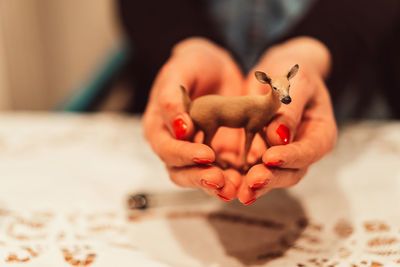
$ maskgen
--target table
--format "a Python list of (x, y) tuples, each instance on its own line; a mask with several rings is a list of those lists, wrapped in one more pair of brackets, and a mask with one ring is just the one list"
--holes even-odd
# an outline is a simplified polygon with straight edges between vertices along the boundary
[[(301, 183), (292, 188), (275, 190), (247, 208), (236, 201), (228, 203), (189, 190), (176, 187), (169, 180), (162, 163), (152, 152), (144, 140), (140, 123), (140, 118), (108, 113), (77, 115), (65, 113), (2, 113), (0, 117), (0, 266), (239, 266), (247, 265), (260, 266), (400, 266), (400, 122), (358, 122), (342, 127), (336, 148), (332, 153), (313, 166)], [(163, 205), (140, 212), (126, 210), (126, 199), (133, 192), (148, 192)], [(199, 202), (191, 201), (191, 196), (201, 197)], [(175, 204), (173, 197), (182, 200)]]

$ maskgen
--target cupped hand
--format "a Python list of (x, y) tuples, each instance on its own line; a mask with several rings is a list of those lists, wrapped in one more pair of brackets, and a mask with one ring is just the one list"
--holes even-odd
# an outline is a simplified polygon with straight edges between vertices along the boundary
[[(237, 95), (243, 94), (243, 75), (227, 51), (205, 39), (199, 38), (191, 38), (183, 41), (175, 46), (168, 60), (159, 72), (152, 87), (149, 101), (143, 117), (143, 124), (146, 137), (154, 151), (165, 163), (171, 180), (179, 186), (199, 188), (226, 201), (234, 199), (237, 195), (237, 190), (241, 183), (242, 177), (236, 170), (232, 169), (223, 170), (214, 164), (216, 156), (212, 148), (200, 143), (191, 141), (202, 139), (195, 135), (195, 129), (192, 121), (184, 108), (182, 94), (179, 85), (184, 86), (192, 99), (206, 94)], [(240, 139), (240, 129), (220, 129), (211, 143), (216, 152), (232, 163), (236, 161), (238, 153), (238, 143)]]
[(287, 43), (273, 48), (267, 51), (253, 70), (249, 73), (245, 85), (248, 94), (265, 94), (270, 87), (260, 83), (254, 78), (254, 71), (260, 70), (272, 75), (283, 75), (295, 64), (299, 64), (300, 68), (298, 74), (291, 80), (290, 95), (293, 101), (288, 105), (282, 104), (276, 115), (264, 130), (271, 147), (267, 149), (259, 136), (254, 139), (249, 156), (249, 160), (261, 158), (262, 162), (251, 167), (243, 179), (238, 192), (238, 199), (245, 204), (251, 204), (258, 198), (274, 188), (290, 187), (298, 183), (305, 174), (309, 166), (321, 158), (333, 148), (337, 134), (337, 130), (329, 93), (324, 83), (324, 78), (330, 70), (330, 56), (328, 50), (319, 42), (310, 38), (298, 38)]

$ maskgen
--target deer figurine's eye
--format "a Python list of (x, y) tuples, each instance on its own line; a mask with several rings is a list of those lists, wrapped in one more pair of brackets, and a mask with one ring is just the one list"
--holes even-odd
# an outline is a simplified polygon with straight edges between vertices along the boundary
[(272, 88), (275, 90), (277, 90), (277, 88), (275, 87)]

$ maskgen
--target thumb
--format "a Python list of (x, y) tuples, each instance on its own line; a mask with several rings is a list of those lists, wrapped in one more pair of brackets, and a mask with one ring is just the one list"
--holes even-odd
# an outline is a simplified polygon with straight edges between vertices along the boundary
[(185, 107), (183, 91), (180, 89), (179, 83), (172, 85), (166, 85), (164, 88), (160, 88), (159, 100), (158, 102), (160, 106), (162, 117), (166, 126), (174, 137), (179, 140), (188, 140), (193, 136), (194, 132), (194, 125)]
[(292, 142), (296, 134), (296, 131), (303, 117), (304, 110), (307, 104), (313, 104), (309, 102), (315, 90), (314, 83), (311, 82), (305, 77), (300, 74), (295, 79), (295, 81), (291, 87), (290, 92), (291, 98), (292, 100), (290, 104), (281, 104), (281, 106), (276, 114), (275, 118), (270, 122), (266, 129), (267, 139), (271, 145), (284, 145)]

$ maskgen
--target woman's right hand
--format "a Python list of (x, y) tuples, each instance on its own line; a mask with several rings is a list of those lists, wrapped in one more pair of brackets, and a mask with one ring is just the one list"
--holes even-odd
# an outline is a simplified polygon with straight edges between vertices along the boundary
[[(172, 51), (171, 56), (159, 72), (152, 87), (149, 101), (143, 117), (143, 123), (146, 137), (154, 151), (166, 165), (171, 180), (176, 184), (183, 187), (199, 188), (226, 201), (233, 200), (237, 194), (237, 190), (241, 183), (241, 175), (234, 169), (223, 170), (215, 165), (211, 165), (215, 160), (216, 155), (211, 148), (201, 143), (191, 142), (195, 133), (194, 125), (184, 107), (182, 99), (182, 93), (179, 86), (184, 85), (192, 99), (206, 94), (237, 95), (243, 94), (243, 75), (227, 51), (204, 38), (189, 38), (177, 44)], [(240, 129), (221, 129), (214, 138), (213, 147), (218, 153), (233, 161), (239, 156), (238, 145), (240, 138)]]

